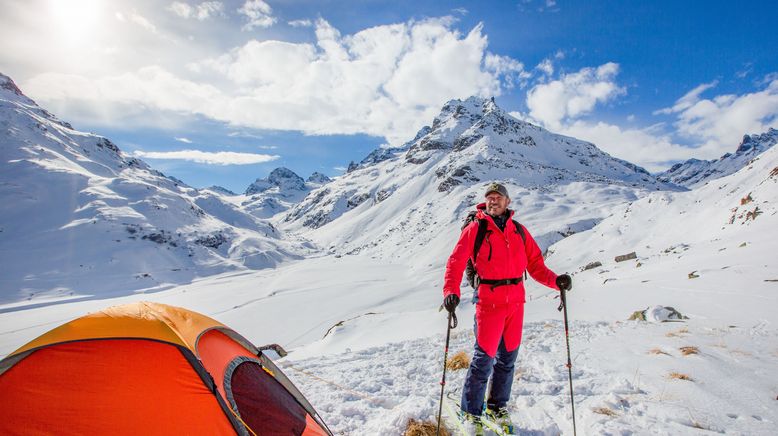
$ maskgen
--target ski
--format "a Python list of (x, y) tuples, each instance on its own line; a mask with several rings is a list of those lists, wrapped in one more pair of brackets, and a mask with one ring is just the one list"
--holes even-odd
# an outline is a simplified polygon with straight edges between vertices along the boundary
[(467, 432), (462, 422), (459, 417), (459, 413), (457, 413), (459, 406), (447, 395), (444, 399), (443, 406), (448, 417), (446, 421), (449, 425), (450, 428), (454, 428), (456, 433), (462, 436), (471, 436)]
[(481, 420), (482, 424), (487, 428), (493, 432), (497, 436), (508, 436), (512, 434), (505, 431), (501, 425), (495, 422), (485, 415), (482, 415)]
[[(453, 392), (449, 392), (445, 397), (443, 404), (444, 410), (451, 421), (449, 426), (456, 429), (456, 434), (463, 436), (473, 436), (467, 433), (461, 420), (460, 417), (458, 400), (452, 397)], [(485, 428), (487, 430), (495, 436), (512, 436), (516, 433), (509, 433), (502, 426), (485, 415), (481, 415), (481, 421)]]

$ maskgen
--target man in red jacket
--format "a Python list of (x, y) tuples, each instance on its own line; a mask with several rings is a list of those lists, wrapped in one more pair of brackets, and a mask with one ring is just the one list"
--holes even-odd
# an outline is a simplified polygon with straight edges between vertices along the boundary
[[(474, 300), (476, 304), (475, 323), (476, 340), (474, 354), (466, 378), (462, 394), (461, 407), (464, 416), (473, 426), (476, 434), (483, 434), (480, 420), (488, 379), (492, 378), (486, 412), (507, 428), (513, 428), (506, 408), (510, 395), (515, 365), (522, 334), (525, 297), (523, 278), (525, 270), (536, 281), (550, 288), (570, 290), (572, 286), (571, 276), (564, 274), (558, 276), (545, 266), (541, 250), (526, 228), (517, 229), (518, 223), (512, 219), (514, 212), (508, 208), (511, 201), (505, 187), (497, 182), (487, 186), (484, 203), (478, 205), (476, 219), (464, 229), (447, 263), (444, 286), (444, 307), (450, 312), (454, 311), (460, 300), (460, 285), (468, 260), (472, 260), (477, 276)], [(480, 220), (486, 220), (486, 234), (477, 254), (473, 252)]]

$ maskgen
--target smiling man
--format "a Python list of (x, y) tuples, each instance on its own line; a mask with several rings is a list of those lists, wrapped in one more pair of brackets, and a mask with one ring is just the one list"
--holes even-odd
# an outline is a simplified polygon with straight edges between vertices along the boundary
[(501, 183), (491, 183), (485, 191), (485, 202), (477, 206), (476, 219), (465, 227), (447, 263), (444, 286), (444, 306), (450, 312), (454, 311), (460, 300), (460, 283), (469, 259), (476, 272), (474, 283), (476, 289), (474, 300), (476, 305), (475, 322), (476, 342), (472, 361), (465, 380), (461, 403), (462, 417), (473, 435), (483, 435), (482, 415), (487, 384), (491, 375), (492, 382), (487, 402), (486, 414), (501, 425), (506, 432), (513, 433), (513, 427), (507, 407), (513, 380), (515, 364), (522, 335), (525, 297), (523, 278), (525, 270), (535, 280), (549, 288), (571, 290), (572, 278), (566, 274), (558, 276), (545, 266), (541, 250), (526, 228), (513, 219), (514, 212), (508, 208), (511, 202), (506, 188)]

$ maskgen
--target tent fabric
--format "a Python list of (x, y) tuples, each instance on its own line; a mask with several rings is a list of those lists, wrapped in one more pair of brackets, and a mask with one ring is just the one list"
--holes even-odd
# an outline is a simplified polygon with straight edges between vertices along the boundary
[(70, 342), (39, 349), (8, 370), (0, 379), (0, 409), (4, 418), (0, 421), (0, 434), (35, 434), (58, 433), (83, 434), (207, 434), (220, 435), (235, 434), (235, 430), (214, 396), (206, 387), (178, 348), (155, 340), (104, 340)]
[(239, 357), (233, 362), (225, 375), (228, 395), (230, 402), (246, 424), (253, 429), (261, 429), (269, 434), (281, 436), (300, 436), (306, 426), (306, 411), (287, 390), (266, 371), (257, 360), (243, 357)]
[(226, 326), (206, 316), (181, 308), (148, 302), (141, 302), (112, 307), (77, 319), (56, 328), (39, 337), (12, 353), (12, 355), (56, 343), (86, 339), (132, 337), (154, 339), (182, 346), (194, 351), (199, 333), (212, 328), (221, 328), (229, 330)]
[(249, 341), (222, 324), (206, 316), (184, 309), (156, 303), (141, 302), (111, 308), (73, 320), (46, 333), (20, 348), (0, 362), (0, 434), (229, 434), (282, 434), (312, 436), (332, 435), (312, 406), (281, 371)]
[(197, 354), (206, 370), (211, 374), (222, 398), (228, 400), (224, 387), (224, 376), (226, 369), (229, 364), (235, 357), (240, 356), (255, 358), (257, 356), (251, 353), (219, 330), (209, 330), (200, 336), (197, 347)]

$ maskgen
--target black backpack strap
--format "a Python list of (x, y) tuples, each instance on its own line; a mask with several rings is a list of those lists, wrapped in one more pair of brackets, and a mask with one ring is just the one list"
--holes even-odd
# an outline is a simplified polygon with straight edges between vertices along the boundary
[(487, 231), (488, 222), (484, 219), (479, 219), (479, 224), (478, 229), (475, 240), (473, 254), (472, 259), (474, 264), (476, 259), (476, 258), (485, 238)]
[[(512, 220), (517, 233), (520, 235), (524, 244), (526, 250), (526, 235), (524, 229), (521, 224), (517, 221), (516, 220)], [(523, 276), (524, 274), (524, 279), (527, 279), (527, 271), (525, 270)]]
[(521, 224), (517, 221), (516, 220), (512, 220), (514, 225), (516, 229), (516, 233), (517, 233), (521, 236), (523, 243), (527, 244), (526, 243), (526, 236), (524, 230), (524, 229)]

